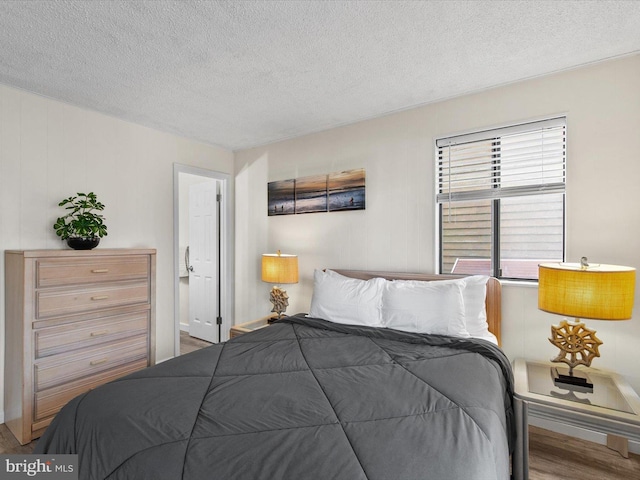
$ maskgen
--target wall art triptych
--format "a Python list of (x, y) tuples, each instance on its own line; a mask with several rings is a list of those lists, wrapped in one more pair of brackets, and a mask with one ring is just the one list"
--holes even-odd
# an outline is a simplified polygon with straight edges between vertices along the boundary
[(272, 182), (268, 182), (268, 216), (352, 210), (365, 210), (365, 169), (360, 169), (341, 172)]

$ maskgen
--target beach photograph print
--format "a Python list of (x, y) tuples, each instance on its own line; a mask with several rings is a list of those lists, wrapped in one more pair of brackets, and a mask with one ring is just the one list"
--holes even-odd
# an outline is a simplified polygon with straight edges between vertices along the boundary
[(295, 214), (306, 213), (327, 212), (327, 175), (317, 175), (296, 179), (295, 187)]
[(289, 179), (291, 180), (276, 181), (268, 183), (268, 216), (281, 215), (289, 215), (295, 213), (295, 179)]
[(365, 209), (365, 169), (357, 169), (343, 172), (329, 174), (328, 179), (328, 210), (330, 211), (361, 210)]

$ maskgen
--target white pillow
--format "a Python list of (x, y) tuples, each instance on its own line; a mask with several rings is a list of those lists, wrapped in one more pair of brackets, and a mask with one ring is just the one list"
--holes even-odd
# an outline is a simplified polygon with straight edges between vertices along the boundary
[(489, 277), (484, 275), (475, 275), (458, 279), (441, 281), (438, 283), (451, 283), (460, 285), (462, 289), (462, 294), (465, 307), (465, 322), (468, 333), (473, 337), (495, 339), (495, 336), (489, 331), (488, 327), (486, 309), (486, 287)]
[(462, 287), (460, 283), (451, 282), (393, 281), (386, 283), (383, 295), (382, 306), (382, 314), (384, 325), (389, 328), (411, 332), (446, 335), (461, 337), (470, 337), (465, 327), (465, 307), (462, 294)]
[(308, 316), (327, 320), (337, 323), (378, 327), (382, 326), (381, 308), (382, 300), (382, 292), (386, 281), (381, 278), (376, 278), (365, 281), (346, 277), (330, 270), (324, 272), (320, 270), (314, 270), (314, 287), (310, 310)]

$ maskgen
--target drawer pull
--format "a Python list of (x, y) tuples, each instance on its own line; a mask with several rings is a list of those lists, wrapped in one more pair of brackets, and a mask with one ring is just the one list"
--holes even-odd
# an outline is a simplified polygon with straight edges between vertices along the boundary
[(95, 301), (108, 299), (109, 298), (108, 295), (102, 295), (98, 296), (93, 296), (92, 295), (91, 300)]
[(94, 360), (90, 362), (91, 367), (92, 366), (96, 366), (107, 362), (109, 360), (106, 358), (105, 358), (98, 360)]
[(96, 337), (105, 335), (109, 333), (109, 330), (102, 330), (104, 331), (91, 332), (90, 335), (92, 337)]
[(94, 273), (108, 273), (109, 271), (109, 270), (105, 268), (106, 269), (92, 269), (91, 272)]

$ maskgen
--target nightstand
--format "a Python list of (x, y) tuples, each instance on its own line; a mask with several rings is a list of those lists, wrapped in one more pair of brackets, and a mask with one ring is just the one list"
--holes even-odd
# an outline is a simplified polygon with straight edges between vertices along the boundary
[(277, 314), (272, 314), (267, 316), (266, 316), (259, 319), (244, 323), (235, 325), (230, 328), (230, 339), (246, 333), (262, 328), (269, 326), (269, 320), (277, 317)]
[(558, 363), (534, 362), (516, 359), (514, 365), (516, 417), (522, 434), (518, 440), (524, 458), (515, 460), (522, 463), (524, 471), (523, 479), (528, 477), (528, 420), (530, 416), (606, 434), (608, 446), (628, 458), (628, 440), (640, 441), (640, 398), (627, 382), (620, 376), (614, 373), (591, 368), (577, 368), (580, 372), (586, 374), (593, 385), (593, 392), (588, 392), (580, 389), (560, 388), (553, 383), (552, 369), (567, 370), (569, 368)]

